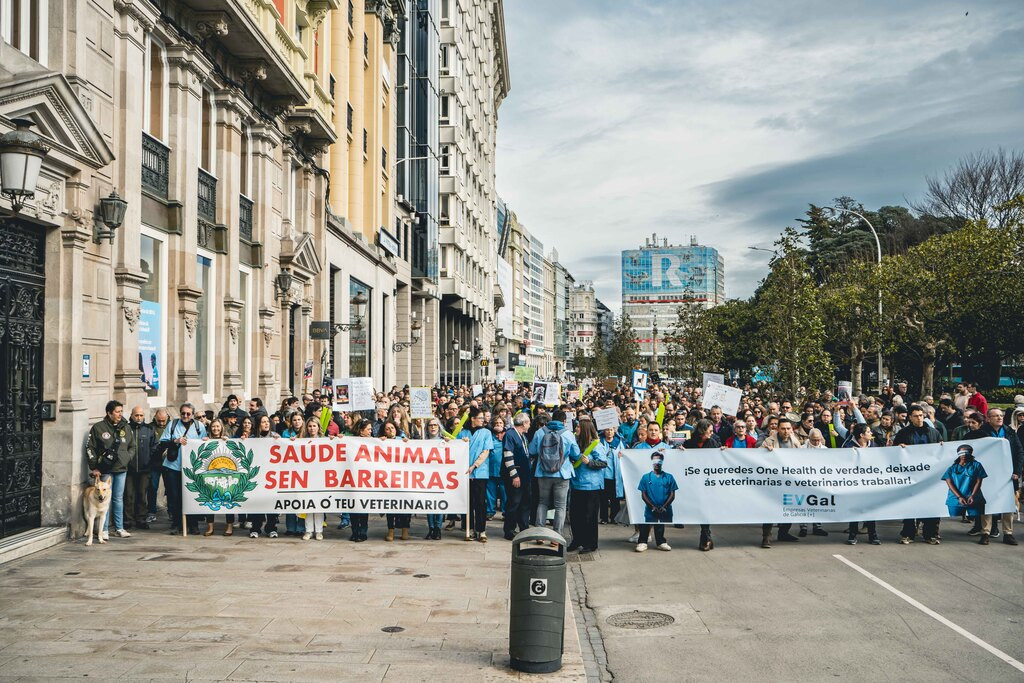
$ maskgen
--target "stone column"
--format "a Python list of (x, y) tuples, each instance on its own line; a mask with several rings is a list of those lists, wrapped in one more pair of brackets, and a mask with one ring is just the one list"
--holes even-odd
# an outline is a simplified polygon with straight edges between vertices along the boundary
[(279, 369), (274, 367), (274, 359), (281, 357), (272, 344), (275, 334), (275, 319), (277, 315), (275, 278), (280, 271), (277, 264), (281, 232), (280, 223), (280, 204), (274, 212), (275, 178), (280, 168), (274, 152), (281, 141), (280, 134), (272, 127), (261, 123), (250, 127), (250, 141), (252, 152), (253, 235), (255, 240), (263, 245), (263, 263), (261, 268), (253, 273), (254, 280), (253, 285), (254, 299), (249, 304), (259, 313), (253, 343), (253, 360), (258, 376), (256, 395), (263, 399), (270, 412), (276, 409), (280, 392)]

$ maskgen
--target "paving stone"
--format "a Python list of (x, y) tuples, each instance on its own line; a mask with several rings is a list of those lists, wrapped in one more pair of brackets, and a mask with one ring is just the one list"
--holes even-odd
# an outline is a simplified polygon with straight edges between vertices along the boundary
[(358, 681), (362, 683), (369, 683), (375, 681), (382, 681), (388, 670), (388, 665), (356, 664), (333, 662), (287, 662), (260, 660), (245, 660), (228, 678), (228, 680), (272, 681)]
[(123, 679), (130, 680), (215, 680), (223, 680), (227, 678), (242, 664), (238, 660), (206, 660), (189, 657), (187, 658), (171, 658), (149, 659), (140, 661), (132, 667), (124, 674)]

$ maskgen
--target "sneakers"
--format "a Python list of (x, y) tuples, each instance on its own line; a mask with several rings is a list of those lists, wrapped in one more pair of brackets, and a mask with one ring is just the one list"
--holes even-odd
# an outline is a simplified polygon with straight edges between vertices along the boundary
[(771, 549), (771, 540), (769, 535), (764, 535), (762, 538), (761, 548), (766, 548)]
[(657, 549), (662, 551), (666, 551), (667, 552), (672, 550), (671, 546), (666, 542), (658, 545), (657, 544)]
[(798, 542), (799, 538), (788, 533), (778, 534), (777, 540), (781, 542)]
[(990, 538), (995, 539), (1000, 538), (1001, 533), (997, 527), (993, 527), (990, 534)]
[(487, 543), (487, 536), (486, 532), (481, 532), (478, 537), (477, 540), (482, 543)]
[[(807, 535), (807, 530), (806, 525), (801, 525), (801, 527), (798, 534), (800, 538), (806, 537)], [(780, 540), (782, 540), (781, 538), (780, 536)]]
[(856, 545), (858, 541), (857, 536), (857, 534), (848, 534), (847, 544), (852, 545)]
[(124, 529), (119, 529), (115, 531), (115, 536), (122, 538), (129, 538), (133, 535)]
[(644, 552), (648, 550), (648, 545), (645, 543), (638, 543), (636, 546), (635, 551), (638, 552)]
[(1002, 541), (1005, 544), (1013, 546), (1019, 545), (1012, 533), (1004, 533)]
[(900, 543), (905, 545), (913, 543), (913, 538), (904, 536), (901, 536), (900, 541)]
[(881, 545), (881, 543), (880, 538), (875, 534), (873, 534), (869, 536), (869, 540), (870, 544), (875, 545)]
[(317, 532), (315, 535), (316, 540), (320, 541), (324, 540), (324, 536), (322, 532)]
[(260, 535), (258, 531), (254, 530), (250, 532), (249, 537), (255, 539), (259, 538)]
[(827, 537), (830, 533), (819, 526), (815, 526), (812, 531), (813, 535), (818, 536)]
[(248, 530), (252, 529), (252, 523), (251, 521), (247, 521), (244, 523), (244, 527), (247, 531)]
[(275, 530), (269, 532), (268, 536), (273, 539), (279, 537), (278, 532)]
[(301, 538), (303, 541), (307, 541), (311, 539), (312, 535), (312, 533), (307, 531), (307, 532), (303, 533), (303, 534)]
[(639, 542), (639, 532), (635, 532), (629, 539), (628, 542), (631, 543), (635, 544)]
[(975, 526), (970, 529), (967, 533), (968, 536), (978, 536), (982, 534), (982, 530), (981, 527)]
[(145, 519), (145, 523), (150, 524), (156, 522), (157, 518), (156, 514), (154, 513), (148, 513)]
[(925, 539), (928, 544), (933, 545), (938, 545), (942, 542), (941, 541), (938, 537), (933, 537), (931, 538)]
[(978, 542), (981, 545), (989, 545), (989, 543), (990, 535), (988, 534), (982, 533)]

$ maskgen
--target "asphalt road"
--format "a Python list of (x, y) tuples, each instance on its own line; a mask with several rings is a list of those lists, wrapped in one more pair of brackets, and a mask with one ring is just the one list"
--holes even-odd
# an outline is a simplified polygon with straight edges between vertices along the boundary
[[(839, 555), (1013, 659), (1024, 662), (1024, 545), (1011, 547), (996, 539), (986, 548), (965, 534), (969, 527), (954, 520), (942, 520), (942, 545), (898, 544), (898, 523), (879, 524), (883, 546), (870, 546), (865, 535), (857, 546), (847, 546), (844, 525), (826, 525), (833, 533), (761, 550), (759, 526), (716, 527), (716, 549), (706, 553), (696, 550), (698, 527), (667, 530), (672, 553), (651, 549), (640, 555), (627, 541), (632, 528), (601, 526), (601, 550), (580, 562), (590, 606), (599, 625), (611, 673), (621, 681), (817, 681), (839, 679), (870, 681), (1024, 681), (1023, 672), (835, 557)], [(615, 627), (607, 617), (635, 610), (669, 613), (676, 618), (671, 625), (639, 630)]]

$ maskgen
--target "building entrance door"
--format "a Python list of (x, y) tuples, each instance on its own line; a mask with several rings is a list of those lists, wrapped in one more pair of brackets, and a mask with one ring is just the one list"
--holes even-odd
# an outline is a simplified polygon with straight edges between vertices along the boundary
[(42, 398), (45, 246), (42, 228), (14, 220), (0, 221), (0, 538), (38, 527), (40, 523), (42, 466), (42, 439), (41, 406)]

